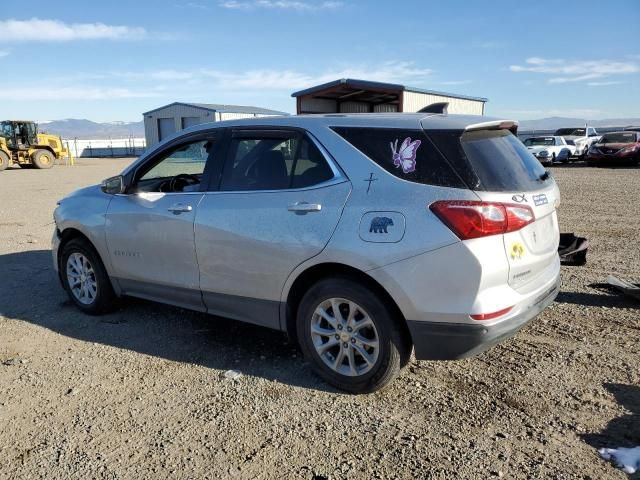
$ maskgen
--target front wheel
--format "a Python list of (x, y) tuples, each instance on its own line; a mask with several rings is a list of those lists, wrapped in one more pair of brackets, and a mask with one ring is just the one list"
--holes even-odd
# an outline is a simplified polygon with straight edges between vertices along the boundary
[(32, 162), (35, 167), (39, 169), (49, 169), (53, 167), (55, 157), (50, 151), (46, 150), (37, 150), (32, 156)]
[(103, 264), (97, 253), (92, 246), (82, 239), (73, 239), (63, 246), (60, 258), (59, 269), (63, 285), (70, 298), (79, 309), (88, 314), (95, 315), (105, 313), (114, 308), (116, 298), (111, 284)]
[(378, 293), (348, 278), (330, 278), (318, 282), (304, 296), (298, 309), (297, 320), (298, 340), (304, 355), (315, 372), (326, 381), (340, 389), (354, 393), (364, 393), (376, 391), (388, 385), (399, 373), (403, 365), (408, 361), (412, 346), (400, 323), (402, 319), (394, 318), (392, 311), (379, 297)]
[(8, 168), (9, 167), (10, 159), (8, 155), (3, 151), (0, 150), (0, 171), (2, 171)]

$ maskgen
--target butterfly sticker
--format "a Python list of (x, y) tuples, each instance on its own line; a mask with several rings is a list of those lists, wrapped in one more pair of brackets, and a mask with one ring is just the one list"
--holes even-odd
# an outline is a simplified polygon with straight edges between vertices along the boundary
[(416, 163), (416, 155), (418, 147), (421, 145), (421, 140), (412, 141), (410, 137), (406, 137), (402, 143), (398, 151), (398, 138), (394, 142), (390, 142), (390, 146), (392, 151), (394, 164), (397, 167), (401, 167), (405, 174), (415, 171)]

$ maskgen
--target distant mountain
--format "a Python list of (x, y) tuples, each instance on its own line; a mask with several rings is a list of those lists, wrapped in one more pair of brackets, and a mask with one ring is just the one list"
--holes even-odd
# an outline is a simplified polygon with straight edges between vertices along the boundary
[(84, 119), (66, 119), (60, 120), (38, 122), (39, 131), (59, 135), (66, 139), (104, 139), (113, 138), (111, 139), (134, 137), (139, 138), (144, 136), (144, 125), (142, 121), (138, 122), (111, 122), (99, 123)]
[(523, 120), (519, 122), (519, 131), (540, 130), (554, 130), (565, 127), (582, 127), (586, 124), (595, 127), (615, 127), (640, 126), (640, 118), (624, 118), (595, 120), (591, 120), (580, 118), (551, 117), (535, 120)]

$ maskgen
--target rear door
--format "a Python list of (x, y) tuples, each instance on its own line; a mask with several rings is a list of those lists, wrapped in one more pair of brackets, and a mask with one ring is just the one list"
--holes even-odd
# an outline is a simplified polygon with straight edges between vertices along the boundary
[(504, 251), (509, 263), (509, 284), (517, 290), (526, 291), (528, 285), (534, 285), (534, 281), (556, 266), (558, 259), (559, 232), (556, 208), (560, 201), (559, 191), (553, 178), (519, 140), (510, 131), (503, 129), (483, 129), (466, 132), (427, 132), (441, 149), (460, 175), (481, 200), (529, 207), (533, 213), (536, 220), (520, 230), (503, 235)]
[(299, 264), (321, 252), (329, 240), (338, 222), (351, 188), (346, 178), (321, 151), (321, 147), (312, 138), (300, 131), (263, 129), (255, 130), (236, 129), (231, 133), (226, 161), (219, 185), (213, 185), (199, 204), (195, 221), (195, 238), (203, 299), (209, 312), (279, 329), (279, 304), (284, 283), (289, 275)]

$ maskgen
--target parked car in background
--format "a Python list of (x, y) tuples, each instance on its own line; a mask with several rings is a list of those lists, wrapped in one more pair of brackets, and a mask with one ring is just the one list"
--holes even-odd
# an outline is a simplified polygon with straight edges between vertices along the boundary
[(413, 348), (417, 359), (443, 360), (470, 357), (514, 334), (553, 301), (558, 292), (560, 275), (558, 222), (556, 212), (560, 197), (556, 182), (514, 135), (518, 123), (469, 116), (425, 114), (361, 114), (262, 118), (204, 124), (190, 128), (145, 153), (120, 175), (80, 190), (61, 200), (55, 211), (52, 244), (53, 264), (66, 291), (79, 310), (95, 315), (113, 308), (117, 296), (130, 295), (282, 330), (298, 342), (312, 369), (332, 385), (351, 392), (369, 392), (387, 385), (408, 362)]
[(580, 158), (584, 158), (587, 152), (589, 147), (599, 139), (599, 135), (594, 127), (583, 127), (579, 128), (561, 128), (555, 131), (554, 135), (563, 137), (567, 140), (572, 140), (576, 148), (574, 155)]
[(559, 136), (540, 136), (527, 138), (523, 143), (532, 154), (544, 165), (550, 165), (555, 162), (567, 162), (575, 150), (575, 146), (569, 145), (563, 137)]
[(640, 163), (640, 131), (622, 131), (604, 134), (599, 141), (590, 147), (587, 156), (587, 160), (588, 164), (593, 166), (622, 165), (636, 165)]

